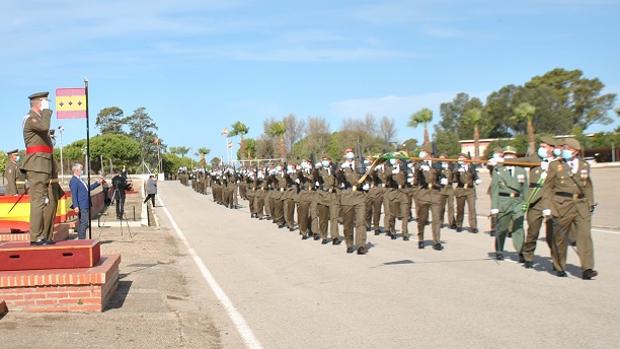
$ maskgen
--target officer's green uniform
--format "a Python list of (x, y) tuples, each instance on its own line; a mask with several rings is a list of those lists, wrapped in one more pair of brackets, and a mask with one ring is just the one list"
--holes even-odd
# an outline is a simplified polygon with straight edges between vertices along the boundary
[[(31, 241), (41, 240), (45, 238), (44, 225), (44, 212), (47, 202), (48, 186), (52, 170), (52, 162), (53, 144), (49, 133), (52, 110), (46, 109), (39, 114), (31, 110), (24, 118), (23, 127), (23, 135), (26, 148), (26, 155), (22, 165), (22, 170), (26, 172), (26, 177), (30, 185), (29, 196), (30, 194), (30, 233)], [(32, 99), (47, 97), (48, 93), (39, 93), (28, 97)]]
[(295, 209), (299, 201), (299, 196), (297, 192), (298, 185), (297, 185), (296, 181), (298, 178), (298, 174), (294, 172), (285, 175), (286, 183), (286, 190), (282, 195), (284, 204), (285, 212), (285, 222), (290, 231), (294, 230), (295, 223), (294, 219)]
[[(513, 245), (517, 253), (521, 255), (523, 246), (524, 238), (523, 224), (524, 222), (524, 213), (522, 209), (522, 204), (527, 193), (528, 188), (526, 171), (521, 167), (505, 166), (500, 164), (495, 168), (493, 172), (491, 193), (492, 197), (491, 207), (498, 210), (497, 217), (496, 230), (495, 249), (498, 259), (503, 258), (504, 244), (512, 223), (512, 237)], [(506, 150), (514, 152), (511, 148)]]
[(367, 195), (366, 206), (366, 225), (375, 231), (376, 236), (380, 233), (380, 223), (382, 206), (384, 199), (384, 187), (382, 177), (376, 169), (369, 174), (367, 182), (369, 183), (370, 187)]
[[(5, 169), (4, 176), (6, 180), (5, 189), (5, 196), (11, 196), (17, 195), (19, 194), (17, 185), (17, 181), (19, 176), (19, 168), (17, 164), (9, 160), (6, 164)], [(17, 152), (17, 150), (11, 151), (7, 153), (9, 156)]]
[(577, 251), (580, 259), (581, 267), (584, 272), (594, 268), (594, 260), (593, 245), (591, 235), (591, 208), (594, 203), (593, 188), (590, 173), (590, 168), (588, 163), (581, 158), (574, 161), (557, 160), (550, 163), (545, 181), (543, 185), (542, 208), (551, 210), (551, 214), (555, 223), (553, 238), (556, 254), (554, 260), (554, 266), (557, 271), (566, 271), (567, 246), (569, 242), (568, 235), (572, 229), (576, 234)]
[(299, 197), (298, 209), (297, 213), (300, 231), (303, 239), (307, 239), (310, 235), (312, 227), (312, 221), (311, 208), (314, 198), (315, 191), (312, 190), (314, 185), (313, 182), (312, 172), (308, 168), (298, 172), (297, 177), (300, 181), (299, 186), (300, 190)]
[(51, 175), (51, 179), (48, 186), (48, 197), (49, 201), (44, 210), (44, 238), (48, 240), (53, 240), (53, 235), (58, 204), (59, 200), (64, 194), (63, 190), (58, 182), (58, 165), (54, 159), (52, 162), (53, 167)]

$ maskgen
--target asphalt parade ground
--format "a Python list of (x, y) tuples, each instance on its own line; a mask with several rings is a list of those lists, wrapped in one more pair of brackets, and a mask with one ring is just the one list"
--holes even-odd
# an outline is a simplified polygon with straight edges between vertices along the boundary
[[(552, 273), (548, 249), (544, 241), (539, 241), (535, 269), (526, 270), (518, 262), (509, 239), (507, 243), (507, 260), (499, 262), (492, 259), (493, 239), (487, 234), (489, 205), (487, 193), (488, 176), (478, 191), (479, 234), (442, 229), (443, 251), (418, 250), (414, 234), (411, 241), (395, 240), (369, 233), (370, 251), (367, 255), (345, 254), (346, 246), (321, 245), (319, 241), (301, 239), (299, 233), (278, 228), (270, 222), (251, 219), (246, 202), (240, 210), (231, 210), (215, 204), (210, 196), (198, 194), (176, 182), (159, 183), (160, 207), (155, 209), (161, 225), (175, 234), (180, 249), (192, 259), (185, 270), (196, 283), (192, 286), (204, 297), (218, 333), (222, 334), (218, 346), (234, 348), (510, 348), (536, 347), (557, 348), (617, 348), (620, 341), (620, 302), (617, 297), (620, 281), (619, 257), (620, 243), (620, 204), (616, 198), (620, 194), (615, 183), (620, 174), (620, 169), (595, 169), (592, 174), (599, 207), (593, 219), (593, 235), (596, 265), (599, 275), (595, 280), (583, 281), (576, 252), (569, 251), (568, 278), (558, 278)], [(416, 223), (410, 223), (410, 233), (416, 232)], [(432, 234), (427, 226), (427, 239)]]

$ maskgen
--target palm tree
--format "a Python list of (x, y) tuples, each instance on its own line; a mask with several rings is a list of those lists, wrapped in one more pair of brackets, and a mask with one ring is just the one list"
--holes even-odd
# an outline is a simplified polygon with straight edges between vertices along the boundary
[(433, 112), (428, 108), (424, 108), (411, 115), (408, 124), (409, 127), (416, 128), (422, 124), (424, 127), (424, 140), (423, 145), (429, 144), (430, 140), (428, 130), (428, 125), (432, 120), (433, 116)]
[(206, 156), (210, 153), (210, 149), (209, 149), (205, 147), (200, 147), (197, 151), (199, 155), (199, 163), (202, 168), (205, 168), (206, 166), (206, 159), (205, 161)]
[(271, 137), (279, 139), (280, 156), (282, 159), (286, 159), (286, 152), (284, 136), (286, 132), (286, 126), (284, 122), (280, 121), (281, 122), (274, 122), (267, 131), (267, 135)]
[(533, 117), (535, 113), (536, 109), (534, 106), (526, 102), (521, 103), (513, 110), (514, 114), (513, 119), (518, 122), (525, 121), (527, 122), (528, 146), (528, 155), (535, 154), (535, 139), (533, 123)]
[(480, 108), (473, 108), (466, 111), (464, 117), (465, 115), (466, 120), (474, 126), (473, 139), (474, 137), (474, 159), (479, 161), (479, 140), (480, 138), (479, 125), (482, 116), (482, 112)]
[(249, 131), (249, 127), (240, 121), (236, 121), (231, 127), (231, 132), (227, 135), (230, 137), (239, 136), (240, 138), (240, 154), (246, 156), (248, 159), (249, 157), (245, 149), (244, 138), (244, 137)]

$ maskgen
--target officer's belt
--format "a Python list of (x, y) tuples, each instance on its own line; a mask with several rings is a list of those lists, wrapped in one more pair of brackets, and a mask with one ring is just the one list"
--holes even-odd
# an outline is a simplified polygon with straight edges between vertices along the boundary
[(538, 183), (530, 183), (529, 186), (529, 188), (533, 188), (542, 187), (542, 185), (539, 186)]
[(576, 193), (560, 192), (556, 192), (555, 195), (557, 196), (571, 198), (574, 200), (578, 199), (582, 199), (585, 198), (585, 195), (580, 193)]
[(46, 145), (39, 145), (35, 146), (32, 146), (26, 147), (26, 154), (32, 154), (40, 152), (41, 153), (45, 153), (52, 154), (53, 152), (53, 148)]
[(467, 184), (457, 184), (457, 188), (463, 188), (465, 189), (473, 187)]
[(509, 197), (514, 198), (520, 197), (520, 193), (516, 193), (512, 192), (514, 193), (499, 193), (499, 196), (505, 197)]

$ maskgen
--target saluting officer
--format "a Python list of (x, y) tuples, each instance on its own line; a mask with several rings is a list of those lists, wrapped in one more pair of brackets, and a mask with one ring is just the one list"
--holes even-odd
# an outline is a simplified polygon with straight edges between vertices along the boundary
[(50, 125), (52, 112), (49, 107), (48, 92), (39, 92), (29, 96), (30, 102), (30, 112), (24, 117), (23, 124), (23, 135), (26, 148), (26, 155), (21, 169), (26, 172), (26, 177), (30, 185), (30, 234), (32, 244), (38, 245), (53, 244), (53, 241), (46, 239), (44, 232), (44, 211), (49, 199), (47, 196), (49, 182), (52, 170), (52, 163), (53, 145), (50, 134)]
[(366, 243), (367, 235), (365, 223), (365, 201), (366, 201), (364, 189), (368, 189), (369, 187), (362, 188), (358, 183), (360, 175), (353, 160), (356, 156), (351, 149), (347, 149), (345, 155), (345, 162), (341, 165), (340, 174), (340, 184), (341, 190), (340, 199), (343, 222), (343, 231), (347, 248), (346, 252), (351, 253), (357, 250), (357, 254), (364, 255), (369, 251)]
[(591, 217), (595, 207), (592, 183), (589, 164), (578, 156), (582, 145), (575, 139), (570, 138), (563, 141), (562, 161), (551, 161), (543, 187), (542, 202), (544, 216), (551, 220), (554, 226), (553, 233), (553, 240), (555, 249), (554, 267), (559, 277), (565, 277), (567, 251), (569, 239), (568, 235), (572, 230), (576, 235), (576, 244), (582, 270), (582, 278), (586, 280), (599, 275), (594, 269), (594, 257), (591, 233)]
[(420, 160), (415, 167), (415, 173), (416, 183), (418, 187), (416, 206), (416, 211), (418, 230), (418, 248), (422, 250), (425, 246), (424, 239), (424, 230), (429, 218), (429, 211), (431, 211), (432, 217), (432, 225), (433, 249), (440, 251), (443, 250), (440, 237), (441, 221), (440, 212), (441, 192), (440, 177), (441, 165), (433, 164), (431, 160), (431, 148), (428, 143), (422, 150), (419, 155)]

